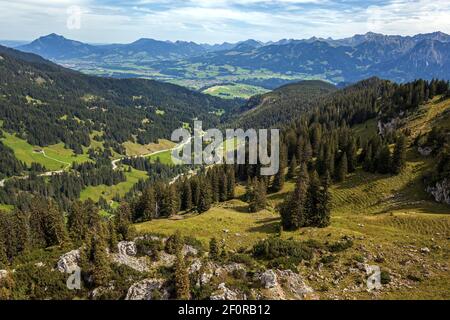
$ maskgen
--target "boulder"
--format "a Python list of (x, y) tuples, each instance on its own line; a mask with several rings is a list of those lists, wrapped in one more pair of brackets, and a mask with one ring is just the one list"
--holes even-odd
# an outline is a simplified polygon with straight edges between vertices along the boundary
[(136, 256), (137, 253), (136, 244), (134, 241), (122, 241), (117, 244), (119, 254), (123, 255), (132, 256)]
[(122, 265), (126, 265), (131, 268), (139, 272), (145, 272), (149, 270), (148, 261), (147, 257), (140, 257), (138, 258), (134, 256), (137, 254), (136, 246), (135, 242), (131, 241), (122, 241), (117, 244), (118, 249), (118, 253), (111, 254), (112, 261), (118, 264)]
[(260, 275), (259, 279), (260, 279), (262, 285), (267, 289), (276, 287), (278, 285), (277, 278), (277, 277), (274, 271), (272, 270), (268, 270), (266, 271)]
[(166, 281), (162, 279), (146, 279), (132, 285), (129, 289), (126, 296), (126, 300), (156, 300), (154, 299), (169, 300), (169, 293), (166, 287)]
[(184, 245), (182, 249), (182, 252), (183, 256), (189, 255), (194, 256), (196, 256), (198, 254), (198, 250), (195, 248), (189, 245)]
[(432, 153), (433, 149), (430, 147), (418, 147), (418, 152), (423, 156), (428, 156)]
[(438, 182), (433, 186), (428, 187), (426, 190), (429, 193), (435, 198), (435, 201), (447, 204), (450, 204), (450, 181), (449, 179), (445, 179), (439, 182)]
[(314, 292), (314, 290), (306, 284), (302, 276), (290, 270), (277, 270), (276, 272), (278, 280), (285, 285), (285, 290), (288, 290), (295, 298), (299, 300), (303, 299)]
[(197, 272), (200, 271), (201, 267), (202, 267), (202, 263), (200, 259), (194, 259), (189, 268), (189, 274), (192, 274)]
[(8, 275), (8, 271), (6, 270), (0, 270), (0, 280)]
[(211, 300), (246, 300), (246, 296), (238, 291), (236, 290), (232, 290), (226, 287), (225, 283), (221, 283), (218, 287), (217, 291), (213, 293), (210, 297)]
[(61, 272), (64, 273), (72, 273), (78, 268), (78, 264), (80, 260), (80, 251), (81, 250), (77, 249), (69, 252), (65, 254), (60, 257), (57, 263), (56, 269)]

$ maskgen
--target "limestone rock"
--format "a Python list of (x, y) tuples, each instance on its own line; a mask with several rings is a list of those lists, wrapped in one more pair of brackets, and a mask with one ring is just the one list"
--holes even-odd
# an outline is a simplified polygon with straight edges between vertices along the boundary
[(149, 270), (148, 261), (147, 257), (138, 257), (140, 258), (135, 257), (136, 253), (136, 247), (135, 242), (122, 241), (118, 243), (117, 248), (118, 246), (118, 253), (111, 254), (112, 261), (118, 264), (122, 265), (126, 265), (131, 268), (139, 272), (145, 272)]
[(127, 293), (126, 300), (156, 300), (154, 299), (169, 300), (169, 293), (167, 289), (165, 280), (159, 279), (146, 279), (134, 284), (130, 287)]
[(211, 295), (210, 298), (212, 300), (246, 300), (246, 296), (238, 291), (236, 290), (232, 290), (226, 287), (225, 283), (222, 283), (218, 285), (218, 290)]
[(268, 270), (266, 271), (260, 275), (259, 279), (260, 279), (262, 285), (267, 289), (276, 287), (278, 285), (277, 278), (277, 277), (274, 271), (272, 270)]
[(72, 273), (78, 268), (78, 264), (80, 260), (80, 251), (81, 250), (77, 249), (69, 252), (65, 254), (60, 257), (57, 263), (56, 269), (61, 272), (64, 273)]
[(189, 268), (189, 274), (192, 274), (196, 272), (200, 271), (201, 267), (202, 267), (202, 263), (200, 259), (194, 259)]
[(445, 179), (439, 182), (438, 182), (433, 186), (428, 187), (426, 191), (432, 195), (435, 199), (435, 201), (443, 203), (450, 204), (450, 181), (449, 179)]
[(119, 254), (124, 255), (130, 256), (134, 256), (137, 254), (136, 243), (133, 241), (122, 241), (117, 244)]

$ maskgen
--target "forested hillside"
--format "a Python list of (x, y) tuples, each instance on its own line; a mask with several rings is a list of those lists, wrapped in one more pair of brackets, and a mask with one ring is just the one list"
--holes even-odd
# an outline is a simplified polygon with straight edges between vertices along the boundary
[(3, 122), (3, 129), (26, 139), (30, 144), (44, 146), (61, 142), (79, 154), (82, 146), (89, 147), (90, 143), (89, 134), (94, 131), (103, 132), (103, 139), (119, 153), (123, 153), (120, 144), (126, 141), (136, 141), (142, 144), (156, 142), (158, 138), (168, 138), (173, 130), (197, 118), (212, 126), (219, 122), (216, 111), (229, 109), (237, 103), (201, 94), (178, 86), (154, 81), (137, 79), (123, 80), (88, 76), (58, 66), (32, 54), (26, 54), (0, 46), (0, 116)]
[(283, 86), (266, 94), (253, 96), (245, 105), (237, 108), (225, 116), (227, 117), (226, 122), (231, 122), (235, 127), (252, 128), (266, 128), (284, 124), (308, 110), (315, 102), (328, 94), (338, 90), (331, 84), (320, 81), (304, 81), (297, 83)]

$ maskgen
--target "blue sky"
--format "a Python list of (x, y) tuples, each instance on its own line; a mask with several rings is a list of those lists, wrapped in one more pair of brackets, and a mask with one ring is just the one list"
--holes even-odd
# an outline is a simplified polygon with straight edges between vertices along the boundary
[[(439, 31), (450, 33), (450, 0), (384, 0), (378, 1), (340, 0), (217, 0), (106, 0), (0, 0), (0, 39), (15, 40), (29, 40), (54, 32), (76, 40), (98, 43), (121, 43), (130, 42), (143, 37), (165, 40), (186, 40), (199, 42), (216, 43), (226, 41), (232, 42), (252, 38), (263, 41), (276, 40), (284, 38), (308, 38), (312, 36), (340, 38), (371, 31), (380, 33), (409, 35), (428, 32)], [(80, 20), (80, 28), (67, 28), (68, 9), (74, 6), (81, 10)]]

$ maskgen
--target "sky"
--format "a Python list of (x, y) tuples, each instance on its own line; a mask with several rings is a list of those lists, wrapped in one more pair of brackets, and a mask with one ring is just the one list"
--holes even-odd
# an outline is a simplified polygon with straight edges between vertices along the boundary
[(142, 38), (152, 38), (162, 40), (180, 40), (210, 43), (234, 42), (249, 39), (255, 39), (263, 41), (274, 41), (287, 38), (302, 39), (314, 36), (323, 37), (342, 38), (371, 31), (386, 34), (410, 35), (438, 31), (450, 33), (450, 0), (367, 0), (198, 0), (0, 0), (0, 40), (30, 40), (52, 33), (60, 34), (68, 38), (91, 43), (127, 43)]

